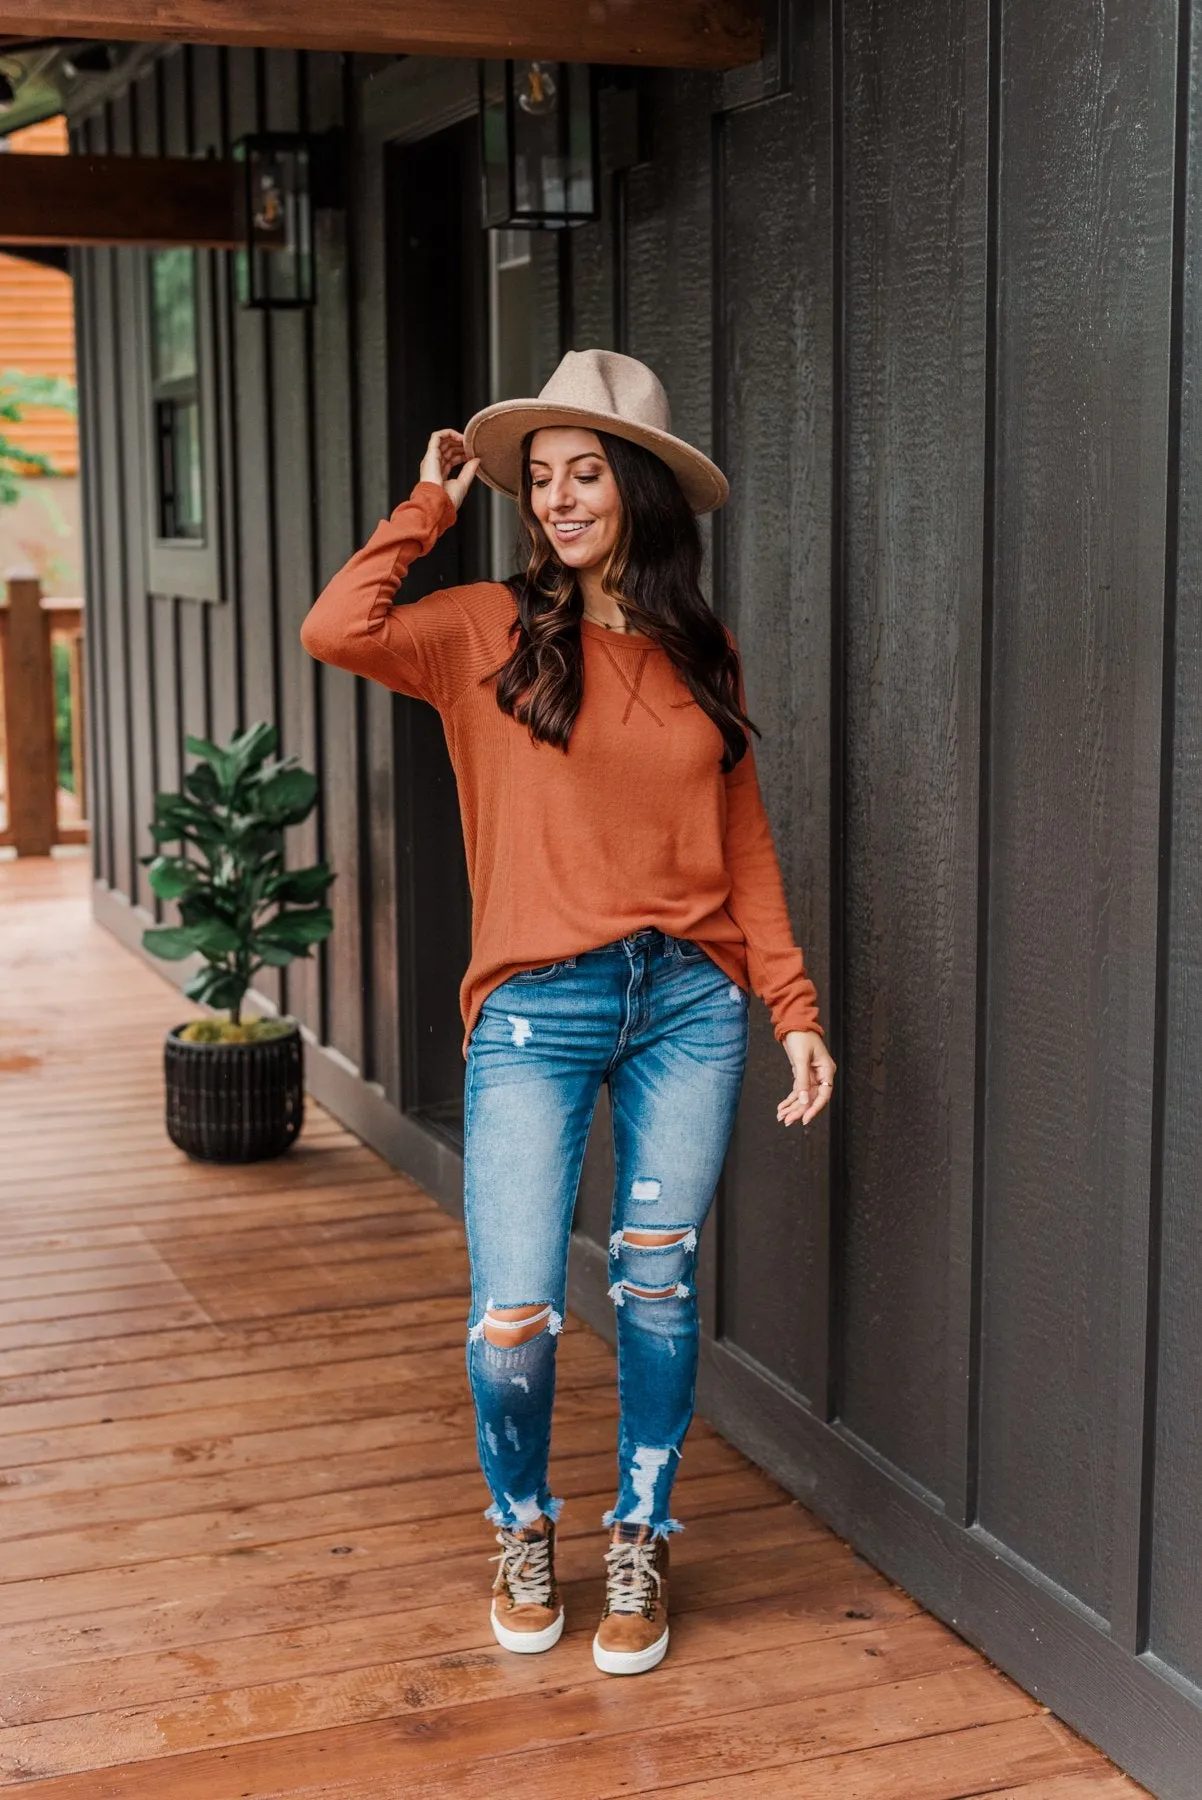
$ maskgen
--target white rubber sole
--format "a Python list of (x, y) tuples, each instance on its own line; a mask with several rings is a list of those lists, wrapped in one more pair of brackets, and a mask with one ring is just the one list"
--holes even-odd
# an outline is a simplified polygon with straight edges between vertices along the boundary
[(521, 1654), (542, 1652), (551, 1648), (561, 1638), (564, 1622), (564, 1612), (562, 1606), (556, 1620), (539, 1632), (520, 1632), (509, 1629), (497, 1619), (494, 1601), (489, 1613), (493, 1631), (500, 1645), (509, 1651)]
[(670, 1630), (666, 1627), (660, 1639), (639, 1652), (616, 1652), (607, 1650), (600, 1645), (595, 1636), (593, 1643), (593, 1655), (596, 1666), (603, 1672), (616, 1675), (632, 1675), (646, 1672), (663, 1660), (667, 1650)]

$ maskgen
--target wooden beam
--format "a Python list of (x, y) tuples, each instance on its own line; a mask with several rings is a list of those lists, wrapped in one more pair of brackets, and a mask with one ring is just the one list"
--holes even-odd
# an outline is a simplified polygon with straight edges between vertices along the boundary
[(227, 0), (33, 0), (0, 0), (0, 34), (142, 41), (170, 41), (472, 57), (520, 57), (722, 70), (753, 62), (761, 55), (762, 29), (758, 0), (589, 0), (560, 6), (543, 0), (365, 0)]
[(0, 155), (0, 238), (11, 244), (200, 246), (228, 248), (238, 246), (238, 166), (231, 161), (115, 156)]

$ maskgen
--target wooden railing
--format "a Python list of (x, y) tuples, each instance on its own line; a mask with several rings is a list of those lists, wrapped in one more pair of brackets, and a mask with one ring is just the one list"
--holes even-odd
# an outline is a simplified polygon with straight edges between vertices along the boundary
[[(44, 597), (35, 576), (22, 573), (8, 576), (6, 599), (0, 599), (0, 838), (0, 845), (14, 845), (18, 855), (48, 855), (54, 845), (86, 842), (90, 833), (84, 816), (85, 803), (83, 642), (84, 612), (81, 601)], [(56, 722), (55, 643), (65, 646), (70, 697), (64, 736), (69, 785), (60, 786), (60, 745)]]

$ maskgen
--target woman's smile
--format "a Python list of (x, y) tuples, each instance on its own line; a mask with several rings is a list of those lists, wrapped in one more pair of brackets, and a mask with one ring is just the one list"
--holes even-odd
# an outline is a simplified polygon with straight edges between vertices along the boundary
[[(601, 575), (614, 554), (621, 528), (622, 506), (617, 486), (597, 434), (577, 427), (544, 427), (533, 435), (529, 455), (530, 505), (535, 518), (560, 561), (584, 579), (584, 603), (597, 613), (616, 612), (613, 602), (600, 593)], [(568, 509), (587, 506), (589, 511), (574, 512)]]

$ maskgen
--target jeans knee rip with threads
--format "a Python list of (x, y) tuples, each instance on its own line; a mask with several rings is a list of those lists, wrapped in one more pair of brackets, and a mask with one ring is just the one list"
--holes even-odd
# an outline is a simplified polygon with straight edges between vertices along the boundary
[(619, 1436), (617, 1496), (602, 1522), (642, 1523), (658, 1538), (682, 1528), (670, 1513), (671, 1492), (694, 1405), (698, 1342), (695, 1266), (699, 1236), (716, 1188), (738, 1104), (747, 1050), (749, 996), (692, 943), (649, 928), (553, 965), (512, 977), (489, 994), (469, 1040), (465, 1085), (465, 1217), (473, 1282), (466, 1357), (476, 1416), (478, 1454), (493, 1499), (484, 1516), (511, 1529), (559, 1514), (563, 1502), (549, 1492), (547, 1473), (558, 1342), (565, 1312), (568, 1245), (584, 1153), (598, 1093), (609, 1086), (616, 1180), (607, 1254), (618, 1345)]

